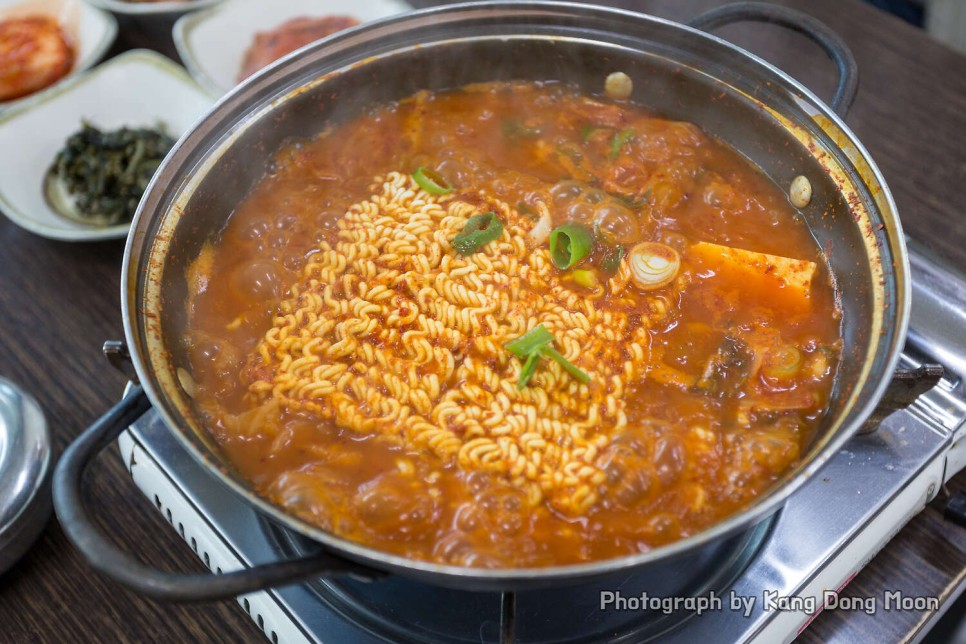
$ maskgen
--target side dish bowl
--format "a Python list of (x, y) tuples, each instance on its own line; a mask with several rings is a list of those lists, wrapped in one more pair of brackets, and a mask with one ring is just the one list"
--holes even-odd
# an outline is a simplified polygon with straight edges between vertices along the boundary
[(150, 16), (174, 18), (195, 11), (210, 7), (224, 0), (177, 0), (143, 1), (139, 2), (124, 0), (83, 0), (91, 5), (118, 15), (127, 16)]
[(231, 0), (206, 11), (189, 14), (179, 19), (174, 28), (174, 40), (178, 53), (192, 76), (215, 95), (219, 97), (240, 83), (239, 77), (246, 51), (252, 44), (257, 34), (274, 28), (291, 19), (299, 17), (319, 17), (329, 15), (344, 15), (363, 22), (379, 19), (410, 10), (410, 6), (401, 0), (363, 0), (347, 5), (329, 0), (280, 0), (268, 3), (257, 0)]
[(171, 31), (176, 21), (184, 15), (211, 7), (225, 0), (163, 0), (155, 2), (134, 2), (126, 0), (82, 0), (92, 6), (110, 13), (117, 20), (123, 39), (142, 47), (149, 47), (173, 55), (171, 51)]
[[(455, 5), (371, 23), (303, 49), (233, 91), (175, 147), (144, 197), (129, 238), (124, 260), (122, 302), (127, 344), (141, 385), (71, 447), (62, 459), (55, 483), (57, 512), (69, 536), (96, 568), (154, 597), (188, 599), (236, 594), (259, 587), (340, 572), (400, 574), (434, 584), (480, 590), (515, 590), (575, 583), (635, 572), (663, 596), (701, 592), (720, 570), (759, 540), (786, 498), (825, 463), (872, 415), (891, 381), (905, 336), (909, 309), (908, 263), (902, 234), (891, 196), (872, 160), (836, 112), (787, 75), (740, 49), (697, 28), (634, 13), (575, 4), (498, 2)], [(418, 92), (499, 79), (557, 79), (595, 91), (607, 74), (618, 69), (639, 80), (631, 99), (673, 118), (693, 122), (743, 153), (779, 186), (788, 187), (797, 174), (811, 178), (812, 200), (801, 212), (827, 257), (842, 299), (843, 358), (826, 417), (802, 461), (769, 491), (739, 513), (691, 537), (640, 554), (585, 564), (532, 569), (481, 569), (435, 564), (392, 555), (342, 539), (289, 513), (254, 492), (218, 451), (176, 374), (185, 354), (175, 339), (185, 322), (186, 268), (205, 242), (217, 236), (234, 207), (268, 168), (273, 154), (287, 139), (311, 137), (331, 123), (371, 106)], [(151, 404), (198, 461), (271, 519), (316, 543), (322, 551), (307, 558), (199, 580), (173, 577), (150, 570), (112, 548), (97, 532), (81, 507), (78, 491), (83, 471), (92, 455)], [(856, 88), (854, 61), (822, 24), (774, 5), (747, 3), (701, 17), (693, 24), (708, 28), (743, 19), (776, 22), (803, 30), (825, 43), (843, 73), (833, 104), (844, 113)]]
[(44, 197), (43, 185), (47, 171), (67, 139), (86, 122), (102, 129), (113, 129), (125, 126), (155, 126), (162, 123), (169, 135), (176, 138), (189, 129), (211, 104), (211, 100), (181, 68), (165, 57), (150, 51), (135, 50), (119, 56), (37, 97), (29, 109), (0, 114), (0, 139), (20, 153), (0, 155), (0, 210), (14, 223), (40, 236), (67, 241), (89, 241), (123, 238), (131, 227), (129, 223), (101, 227), (82, 223), (69, 219), (56, 212)]

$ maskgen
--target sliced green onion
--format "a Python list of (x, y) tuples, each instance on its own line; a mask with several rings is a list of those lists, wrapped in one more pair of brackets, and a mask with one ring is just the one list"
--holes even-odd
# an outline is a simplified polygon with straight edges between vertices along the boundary
[(503, 135), (510, 140), (514, 140), (521, 137), (526, 138), (532, 138), (537, 136), (541, 133), (539, 129), (525, 126), (518, 120), (507, 119), (501, 122), (501, 131)]
[(461, 232), (453, 239), (452, 244), (459, 254), (466, 256), (474, 253), (487, 244), (501, 236), (503, 229), (503, 224), (494, 212), (488, 212), (469, 219)]
[(573, 271), (572, 275), (574, 280), (577, 284), (586, 288), (596, 288), (598, 285), (598, 279), (595, 271), (591, 269), (579, 269)]
[(516, 387), (520, 390), (524, 389), (534, 374), (541, 355), (539, 351), (528, 356), (521, 370), (520, 378)]
[(617, 157), (622, 147), (632, 139), (635, 135), (635, 131), (632, 129), (626, 129), (615, 134), (612, 140), (609, 154), (609, 158), (612, 160)]
[(642, 207), (650, 202), (652, 193), (652, 189), (648, 188), (639, 200), (635, 200), (626, 196), (617, 196), (618, 200), (622, 202), (630, 208), (637, 209)]
[(781, 380), (786, 380), (791, 378), (797, 374), (802, 364), (802, 355), (799, 349), (792, 345), (784, 345), (769, 352), (767, 356), (765, 365), (762, 369), (766, 376)]
[(506, 344), (505, 348), (519, 358), (525, 358), (517, 387), (522, 390), (533, 376), (540, 358), (546, 356), (558, 362), (570, 375), (581, 383), (586, 384), (590, 382), (590, 376), (568, 361), (549, 344), (555, 339), (553, 335), (541, 323), (522, 336)]
[(581, 130), (581, 137), (583, 141), (587, 141), (596, 133), (602, 131), (613, 131), (614, 128), (607, 126), (589, 125), (585, 125)]
[(575, 379), (584, 384), (590, 383), (590, 376), (571, 363), (558, 352), (548, 345), (541, 350), (542, 354), (551, 358), (559, 364)]
[(594, 176), (585, 166), (584, 156), (580, 149), (573, 145), (567, 144), (557, 146), (554, 161), (559, 164), (566, 173), (569, 178), (577, 182), (589, 183), (595, 180)]
[(549, 239), (551, 258), (555, 266), (563, 270), (571, 268), (589, 255), (593, 249), (594, 239), (592, 231), (584, 225), (569, 223), (560, 226), (551, 232)]
[(451, 185), (444, 177), (434, 170), (421, 166), (412, 175), (418, 186), (426, 192), (433, 195), (442, 195), (451, 193), (454, 189)]
[(539, 324), (522, 336), (506, 344), (505, 348), (516, 356), (522, 358), (526, 357), (538, 352), (542, 348), (554, 340), (554, 336), (543, 324)]
[(618, 270), (620, 263), (624, 256), (625, 252), (624, 247), (620, 245), (617, 245), (609, 252), (605, 256), (601, 262), (600, 267), (605, 273), (614, 273)]

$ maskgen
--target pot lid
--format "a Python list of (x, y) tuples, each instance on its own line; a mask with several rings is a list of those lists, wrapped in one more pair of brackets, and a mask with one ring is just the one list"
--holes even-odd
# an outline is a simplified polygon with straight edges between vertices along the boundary
[(11, 382), (0, 377), (0, 574), (12, 566), (34, 542), (46, 523), (51, 513), (50, 484), (51, 469), (51, 440), (42, 410), (36, 401)]

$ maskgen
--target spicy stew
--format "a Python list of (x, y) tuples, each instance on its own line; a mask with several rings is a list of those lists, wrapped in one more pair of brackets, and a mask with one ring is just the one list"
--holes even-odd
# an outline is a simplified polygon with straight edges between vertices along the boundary
[(840, 352), (840, 307), (823, 254), (785, 194), (743, 157), (692, 124), (664, 119), (630, 102), (592, 95), (563, 83), (478, 84), (446, 92), (426, 92), (369, 110), (277, 152), (272, 167), (189, 268), (189, 327), (182, 336), (190, 361), (178, 374), (226, 456), (258, 492), (289, 511), (344, 538), (412, 558), (475, 567), (534, 567), (593, 561), (642, 552), (695, 534), (750, 504), (798, 462), (825, 414)]

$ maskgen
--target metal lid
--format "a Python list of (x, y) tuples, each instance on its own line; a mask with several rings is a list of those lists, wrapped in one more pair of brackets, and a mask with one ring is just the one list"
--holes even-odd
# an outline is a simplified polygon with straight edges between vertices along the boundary
[(9, 381), (0, 377), (0, 574), (12, 566), (34, 542), (46, 523), (51, 513), (50, 485), (51, 467), (51, 442), (43, 412), (35, 400)]

